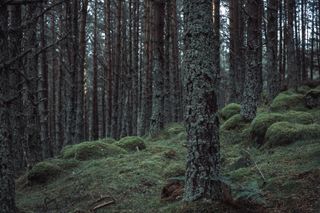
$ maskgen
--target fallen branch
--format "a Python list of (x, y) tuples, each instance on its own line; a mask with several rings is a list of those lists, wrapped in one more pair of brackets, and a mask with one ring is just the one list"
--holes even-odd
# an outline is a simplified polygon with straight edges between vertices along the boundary
[(254, 160), (251, 155), (247, 150), (243, 149), (243, 151), (249, 155), (250, 159), (254, 164), (255, 167), (258, 171), (264, 182), (265, 185), (266, 181), (265, 177), (262, 172), (258, 165), (257, 164)]
[(104, 207), (115, 203), (115, 201), (114, 200), (110, 200), (112, 201), (105, 202), (101, 204), (98, 205), (92, 209), (93, 211), (94, 212), (95, 212), (99, 209)]

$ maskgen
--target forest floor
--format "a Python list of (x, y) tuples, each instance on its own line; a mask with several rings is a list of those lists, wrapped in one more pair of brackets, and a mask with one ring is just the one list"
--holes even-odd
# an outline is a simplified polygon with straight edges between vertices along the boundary
[(17, 180), (17, 206), (21, 212), (139, 212), (304, 212), (320, 212), (320, 134), (320, 111), (319, 107), (312, 109), (303, 108), (303, 97), (309, 90), (303, 89), (298, 93), (288, 91), (279, 95), (270, 105), (259, 108), (259, 113), (255, 120), (250, 123), (238, 119), (239, 107), (235, 104), (227, 106), (220, 113), (222, 118), (221, 137), (222, 180), (226, 186), (224, 203), (195, 203), (191, 205), (185, 205), (181, 200), (184, 179), (186, 152), (186, 134), (184, 128), (179, 124), (172, 124), (168, 126), (156, 137), (128, 137), (117, 142), (112, 139), (108, 139), (66, 147), (57, 157), (38, 164)]

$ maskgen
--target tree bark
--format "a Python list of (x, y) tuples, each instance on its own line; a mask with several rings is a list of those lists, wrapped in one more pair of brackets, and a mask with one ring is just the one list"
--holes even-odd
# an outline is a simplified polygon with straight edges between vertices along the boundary
[(278, 62), (278, 57), (277, 59), (278, 53), (278, 35), (277, 37), (278, 31), (277, 25), (278, 15), (278, 1), (276, 0), (269, 0), (268, 6), (267, 17), (268, 20), (267, 25), (267, 64), (268, 88), (268, 94), (269, 100), (273, 100), (274, 97), (280, 92), (281, 86), (281, 76), (278, 67), (277, 68)]
[[(9, 70), (4, 68), (0, 68), (0, 130), (0, 189), (0, 212), (7, 213), (16, 213), (15, 202), (15, 187), (13, 166), (12, 151), (12, 147), (11, 134), (12, 136), (10, 121), (10, 104), (5, 101), (9, 99), (7, 90), (8, 91), (10, 86), (9, 83)], [(1, 64), (8, 60), (9, 56), (8, 49), (8, 16), (7, 7), (3, 6), (0, 9), (0, 64)]]
[(221, 186), (219, 181), (220, 171), (220, 162), (219, 125), (217, 115), (216, 93), (214, 87), (216, 72), (213, 61), (214, 51), (213, 17), (212, 16), (212, 1), (202, 0), (197, 1), (191, 0), (184, 0), (185, 34), (185, 51), (184, 60), (185, 64), (184, 71), (186, 76), (185, 80), (186, 100), (186, 124), (188, 148), (187, 165), (184, 200), (189, 202), (201, 199), (216, 200), (221, 199)]
[(247, 41), (246, 62), (246, 66), (245, 83), (244, 92), (241, 107), (241, 114), (243, 118), (247, 120), (251, 120), (255, 117), (260, 94), (261, 80), (261, 72), (260, 68), (261, 64), (260, 55), (261, 46), (260, 40), (261, 24), (260, 20), (259, 15), (261, 15), (260, 10), (261, 0), (248, 0), (247, 5), (247, 12), (249, 16), (248, 18)]

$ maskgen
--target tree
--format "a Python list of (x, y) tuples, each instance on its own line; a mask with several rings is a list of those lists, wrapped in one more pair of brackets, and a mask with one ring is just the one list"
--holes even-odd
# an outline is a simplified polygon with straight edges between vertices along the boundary
[[(9, 82), (9, 70), (5, 66), (1, 66), (0, 69), (0, 130), (0, 193), (0, 212), (7, 213), (16, 213), (15, 204), (15, 188), (13, 167), (12, 150), (11, 151), (12, 143), (12, 135), (10, 123), (10, 105), (8, 101), (10, 97), (8, 97), (8, 91), (10, 87)], [(9, 58), (8, 45), (8, 16), (7, 7), (0, 2), (0, 63), (1, 65), (6, 62)]]
[(184, 0), (185, 35), (184, 66), (185, 78), (184, 87), (186, 91), (186, 126), (188, 142), (188, 151), (184, 201), (194, 201), (200, 199), (220, 199), (222, 194), (220, 182), (218, 181), (220, 173), (220, 160), (219, 129), (219, 124), (217, 114), (216, 92), (214, 87), (216, 72), (213, 61), (214, 51), (214, 41), (212, 9), (212, 2), (203, 0), (199, 1), (189, 0)]
[(164, 70), (163, 72), (164, 66), (164, 38), (163, 40), (164, 34), (164, 14), (165, 4), (164, 0), (154, 1), (154, 17), (155, 21), (154, 22), (155, 26), (154, 41), (155, 42), (153, 58), (153, 87), (152, 108), (153, 108), (150, 126), (151, 136), (157, 133), (163, 128), (164, 124), (164, 99), (163, 95), (164, 91)]
[(261, 26), (259, 15), (261, 15), (260, 10), (261, 0), (248, 0), (246, 8), (248, 14), (247, 39), (246, 62), (245, 84), (244, 88), (244, 92), (241, 107), (241, 112), (242, 117), (246, 120), (252, 120), (256, 114), (257, 106), (260, 94), (261, 74), (261, 62), (260, 52), (262, 48), (260, 46)]
[(287, 5), (287, 12), (286, 10), (288, 22), (287, 29), (287, 59), (288, 79), (288, 86), (289, 88), (293, 88), (297, 87), (298, 79), (298, 73), (296, 61), (296, 54), (294, 46), (294, 19), (294, 13), (295, 3), (294, 5), (295, 0), (286, 0)]
[(268, 63), (267, 64), (268, 86), (268, 92), (269, 100), (271, 100), (279, 93), (281, 85), (281, 78), (279, 70), (277, 67), (278, 63), (278, 58), (277, 60), (278, 52), (278, 35), (277, 37), (278, 31), (277, 27), (278, 13), (278, 1), (276, 0), (269, 0), (268, 4), (267, 17), (268, 20), (267, 25), (267, 59)]

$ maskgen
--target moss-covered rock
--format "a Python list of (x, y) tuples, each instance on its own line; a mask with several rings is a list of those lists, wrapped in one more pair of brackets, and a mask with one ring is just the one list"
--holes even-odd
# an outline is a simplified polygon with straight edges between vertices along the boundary
[(90, 142), (84, 142), (79, 144), (68, 146), (65, 147), (62, 151), (62, 156), (64, 159), (68, 159), (72, 158), (83, 161), (86, 160), (104, 158), (117, 155), (120, 154), (125, 154), (126, 152), (125, 150), (117, 146), (100, 141), (94, 141)]
[(275, 123), (269, 127), (266, 133), (266, 143), (263, 147), (269, 147), (282, 146), (287, 145), (299, 140), (305, 140), (316, 139), (320, 137), (320, 125), (316, 124), (311, 124), (307, 125), (294, 123), (284, 122), (278, 122), (276, 123)]
[(27, 177), (28, 181), (31, 185), (38, 184), (42, 184), (47, 182), (53, 178), (58, 176), (62, 171), (62, 170), (59, 166), (49, 162), (41, 162), (33, 166), (33, 168), (27, 173)]
[(306, 106), (306, 107), (311, 108), (319, 108), (320, 106), (320, 89), (313, 89), (309, 91), (308, 91), (304, 97), (304, 102)]
[(121, 139), (115, 143), (114, 144), (128, 151), (132, 151), (141, 150), (145, 149), (146, 147), (144, 140), (140, 137), (136, 136), (128, 136)]
[(163, 173), (165, 178), (176, 177), (184, 176), (186, 170), (184, 165), (176, 163), (172, 163), (170, 164), (164, 169), (164, 173)]
[(244, 128), (247, 125), (247, 121), (244, 120), (240, 114), (235, 114), (237, 115), (234, 115), (223, 123), (221, 126), (221, 129), (224, 130), (240, 130)]
[(240, 113), (240, 105), (235, 103), (231, 103), (227, 105), (220, 111), (220, 115), (223, 120), (227, 120), (233, 116)]
[(311, 124), (314, 122), (313, 117), (310, 113), (306, 112), (296, 111), (290, 111), (286, 113), (262, 113), (257, 115), (255, 119), (251, 122), (250, 127), (250, 134), (251, 138), (255, 144), (259, 144), (260, 145), (264, 143), (265, 134), (267, 130), (272, 124), (277, 122), (284, 121), (295, 123), (304, 124)]
[(270, 110), (275, 112), (279, 111), (294, 110), (305, 110), (304, 101), (304, 97), (302, 94), (298, 94), (288, 91), (287, 92), (283, 92), (278, 95), (272, 102), (270, 108)]

